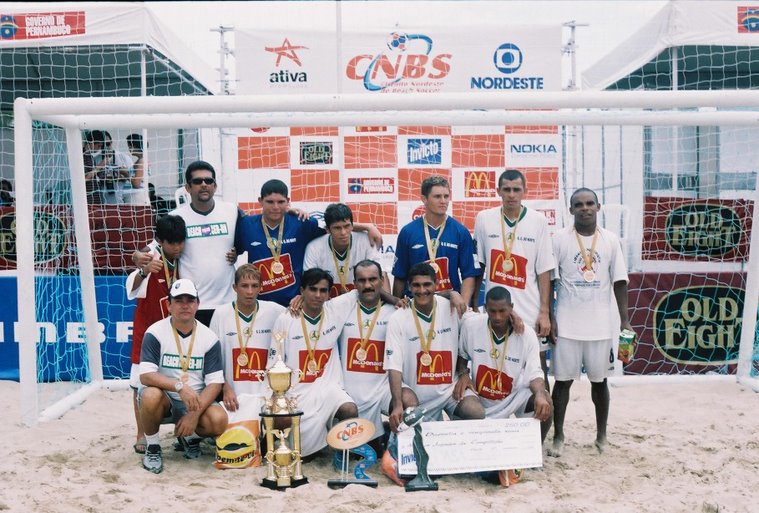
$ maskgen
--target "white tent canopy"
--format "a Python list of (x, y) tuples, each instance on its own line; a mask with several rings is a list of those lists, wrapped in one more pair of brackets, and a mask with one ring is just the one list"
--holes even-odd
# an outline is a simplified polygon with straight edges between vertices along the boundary
[[(713, 73), (745, 75), (753, 72), (757, 64), (747, 57), (753, 54), (751, 47), (759, 46), (759, 15), (753, 14), (747, 3), (731, 1), (672, 1), (660, 10), (652, 19), (633, 35), (604, 57), (582, 73), (582, 84), (584, 89), (605, 89), (648, 65), (647, 73), (672, 74), (674, 84), (670, 84), (671, 88), (677, 88), (678, 75), (685, 71), (671, 65), (677, 59), (662, 53), (671, 48), (690, 47), (690, 55), (687, 49), (679, 55), (680, 60), (688, 56), (694, 59), (693, 69), (706, 70)], [(694, 47), (723, 47), (714, 54), (703, 51), (701, 60)], [(632, 80), (629, 86), (619, 88), (653, 88), (641, 80), (639, 84)], [(741, 89), (742, 84), (738, 83), (733, 87)], [(662, 82), (655, 82), (660, 88)], [(715, 54), (720, 62), (715, 61)]]

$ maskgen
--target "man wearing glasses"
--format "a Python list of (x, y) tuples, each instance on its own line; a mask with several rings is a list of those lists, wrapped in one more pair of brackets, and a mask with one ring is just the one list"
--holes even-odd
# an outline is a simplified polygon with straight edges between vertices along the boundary
[[(181, 276), (193, 281), (197, 287), (200, 303), (196, 318), (205, 325), (209, 324), (216, 307), (230, 302), (235, 298), (232, 286), (234, 282), (234, 263), (237, 254), (234, 248), (236, 226), (242, 214), (237, 205), (213, 199), (217, 188), (215, 168), (205, 161), (196, 161), (187, 166), (185, 173), (185, 187), (191, 198), (190, 203), (181, 206), (169, 214), (183, 217), (186, 225), (186, 240), (182, 260)], [(153, 257), (150, 253), (137, 251), (133, 255), (134, 264), (143, 268)]]

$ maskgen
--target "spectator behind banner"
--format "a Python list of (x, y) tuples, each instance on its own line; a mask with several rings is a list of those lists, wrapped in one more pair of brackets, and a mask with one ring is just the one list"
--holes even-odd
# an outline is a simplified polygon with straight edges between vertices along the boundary
[(143, 140), (141, 134), (133, 133), (126, 137), (128, 149), (133, 161), (132, 170), (130, 181), (132, 188), (136, 189), (144, 187), (145, 179), (145, 175), (143, 145)]
[(176, 202), (173, 200), (167, 200), (162, 197), (156, 195), (155, 187), (153, 183), (148, 183), (149, 199), (153, 213), (156, 219), (168, 213), (176, 208)]
[(13, 206), (15, 202), (15, 198), (10, 194), (13, 190), (12, 184), (9, 180), (5, 179), (0, 179), (0, 206)]

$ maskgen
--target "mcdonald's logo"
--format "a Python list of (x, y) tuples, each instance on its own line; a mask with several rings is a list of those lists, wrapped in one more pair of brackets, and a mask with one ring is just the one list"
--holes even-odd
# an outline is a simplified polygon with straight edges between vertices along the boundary
[(283, 272), (279, 274), (274, 273), (271, 267), (275, 260), (271, 257), (260, 260), (254, 263), (258, 268), (261, 274), (261, 294), (268, 293), (285, 288), (295, 283), (295, 279), (290, 254), (287, 253), (280, 256), (280, 262), (283, 266)]
[(363, 362), (359, 361), (356, 357), (356, 352), (360, 347), (360, 340), (357, 338), (348, 338), (347, 343), (347, 353), (346, 370), (354, 372), (385, 374), (384, 363), (385, 341), (369, 340), (365, 348), (367, 353), (366, 358)]
[(489, 279), (492, 283), (514, 288), (519, 289), (525, 289), (527, 278), (527, 260), (522, 256), (512, 253), (510, 258), (512, 267), (509, 271), (504, 271), (503, 264), (506, 260), (504, 251), (493, 248), (491, 252), (489, 275)]
[[(512, 378), (504, 373), (483, 365), (479, 365), (476, 375), (475, 381), (476, 391), (481, 397), (492, 400), (501, 400), (510, 395), (512, 390), (513, 382)], [(500, 387), (498, 380), (500, 375)]]
[(245, 350), (248, 357), (248, 363), (244, 366), (240, 366), (237, 361), (242, 350), (238, 347), (232, 349), (232, 361), (234, 381), (254, 381), (263, 382), (265, 377), (265, 371), (268, 355), (268, 350), (261, 348), (246, 348)]
[(495, 197), (496, 193), (495, 178), (495, 171), (464, 171), (464, 192), (465, 198), (470, 198)]
[(432, 361), (428, 367), (423, 365), (420, 360), (423, 353), (421, 351), (416, 354), (417, 364), (417, 384), (422, 385), (452, 384), (453, 369), (452, 364), (453, 360), (451, 351), (429, 351)]
[(299, 383), (312, 383), (322, 376), (325, 368), (331, 358), (332, 348), (320, 350), (318, 348), (313, 351), (315, 360), (317, 364), (317, 370), (314, 372), (308, 370), (308, 350), (299, 350), (299, 368), (302, 373), (302, 377)]
[(354, 289), (355, 288), (354, 284), (350, 283), (346, 283), (345, 288), (339, 283), (335, 283), (331, 288), (329, 294), (330, 298), (334, 298), (346, 293)]
[(437, 266), (436, 272), (437, 280), (437, 284), (436, 291), (450, 290), (453, 288), (452, 285), (449, 272), (449, 261), (447, 257), (439, 257), (434, 261)]

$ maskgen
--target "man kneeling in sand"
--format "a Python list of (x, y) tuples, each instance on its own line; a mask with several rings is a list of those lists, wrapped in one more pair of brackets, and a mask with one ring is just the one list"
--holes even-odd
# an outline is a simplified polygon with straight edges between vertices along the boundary
[(144, 335), (140, 363), (140, 379), (145, 388), (141, 389), (139, 397), (140, 415), (143, 423), (147, 447), (143, 460), (143, 468), (157, 474), (163, 470), (159, 433), (160, 423), (175, 423), (175, 434), (183, 445), (185, 458), (194, 459), (200, 457), (200, 442), (203, 437), (214, 437), (224, 432), (228, 422), (227, 414), (215, 400), (222, 390), (224, 379), (220, 344), (217, 337), (209, 328), (195, 321), (195, 314), (199, 305), (198, 292), (193, 282), (187, 279), (178, 279), (169, 290), (169, 310), (170, 316), (150, 326)]

